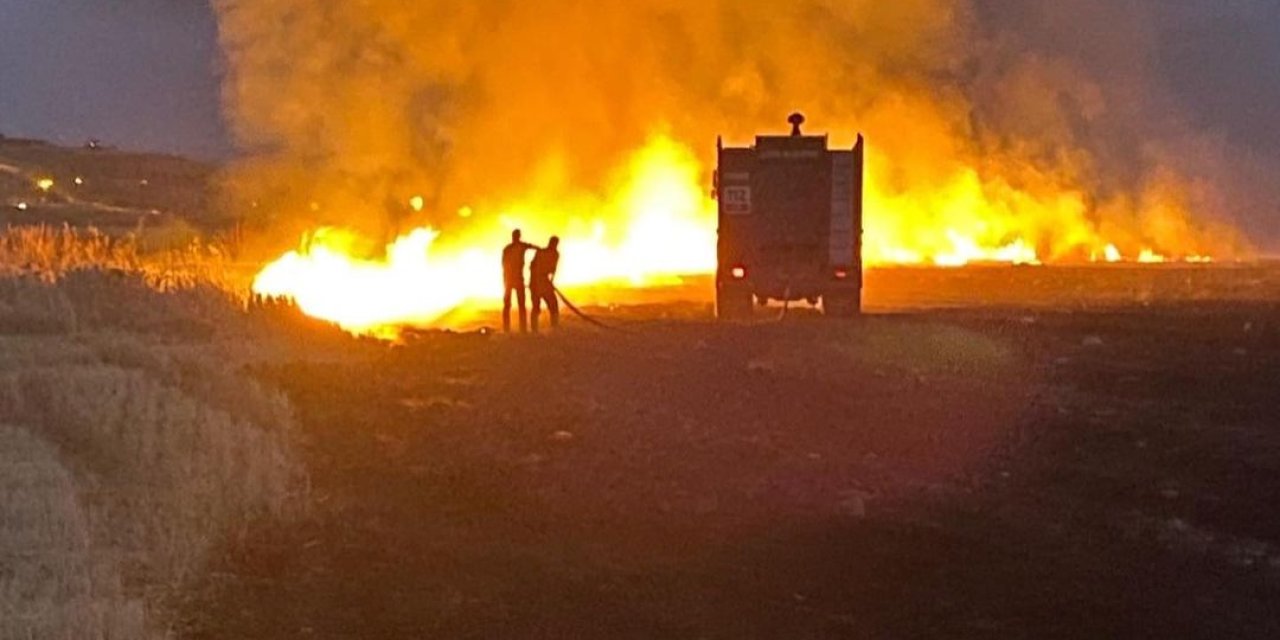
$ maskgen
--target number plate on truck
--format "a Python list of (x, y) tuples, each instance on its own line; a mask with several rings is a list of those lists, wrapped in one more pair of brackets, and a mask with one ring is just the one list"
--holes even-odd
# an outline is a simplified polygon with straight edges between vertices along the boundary
[(724, 212), (728, 215), (750, 215), (752, 212), (752, 194), (750, 186), (729, 186), (724, 188), (722, 196), (722, 203)]

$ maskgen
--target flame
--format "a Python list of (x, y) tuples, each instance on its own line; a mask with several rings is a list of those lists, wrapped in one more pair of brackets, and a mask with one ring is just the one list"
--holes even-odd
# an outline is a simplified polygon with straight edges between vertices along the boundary
[(435, 259), (431, 250), (439, 234), (430, 228), (417, 229), (390, 243), (383, 259), (362, 259), (352, 255), (360, 239), (345, 230), (325, 228), (308, 237), (305, 248), (290, 252), (266, 267), (255, 279), (254, 291), (260, 295), (291, 297), (307, 315), (332, 321), (351, 331), (378, 335), (397, 325), (428, 324), (478, 293), (500, 289), (501, 281), (494, 277), (486, 254), (475, 251)]
[[(1103, 259), (1108, 263), (1117, 263), (1123, 261), (1123, 256), (1119, 249), (1113, 244), (1108, 244), (1105, 248), (1103, 254)], [(1095, 257), (1094, 262), (1098, 261)]]
[(1160, 264), (1168, 262), (1168, 260), (1165, 256), (1161, 255), (1150, 249), (1144, 249), (1139, 253), (1138, 262), (1144, 264)]
[(954, 249), (935, 255), (932, 259), (934, 266), (949, 267), (961, 267), (976, 263), (1005, 263), (1017, 265), (1036, 265), (1040, 263), (1036, 250), (1021, 239), (1001, 247), (983, 247), (974, 238), (963, 235), (953, 230), (948, 230), (946, 234)]
[[(467, 205), (456, 211), (454, 220), (465, 220), (461, 230), (426, 224), (395, 239), (370, 258), (362, 248), (368, 243), (352, 230), (325, 227), (305, 236), (302, 246), (264, 267), (252, 286), (257, 294), (292, 298), (306, 314), (334, 322), (355, 333), (391, 337), (402, 326), (432, 326), (457, 309), (497, 306), (502, 289), (499, 253), (510, 229), (521, 228), (534, 245), (553, 234), (561, 235), (562, 262), (557, 281), (560, 286), (587, 287), (608, 282), (640, 287), (678, 283), (682, 276), (712, 273), (716, 264), (716, 205), (707, 190), (708, 172), (689, 148), (660, 134), (625, 162), (610, 197), (602, 200), (539, 193), (491, 210)], [(976, 171), (967, 171), (942, 190), (893, 195), (871, 174), (868, 179), (865, 255), (869, 265), (901, 264), (958, 267), (978, 263), (1030, 265), (1067, 261), (1118, 263), (1212, 262), (1209, 254), (1189, 252), (1177, 260), (1149, 247), (1139, 247), (1127, 254), (1090, 224), (1079, 194), (1057, 194), (1045, 201), (1020, 192), (992, 198), (992, 186), (982, 183)], [(414, 212), (427, 209), (424, 196), (404, 196)], [(1045, 219), (1057, 226), (1052, 234), (1043, 233), (1040, 225)]]
[[(715, 204), (703, 190), (701, 168), (687, 149), (660, 135), (631, 159), (618, 196), (595, 215), (583, 210), (563, 221), (568, 228), (562, 232), (546, 222), (556, 218), (548, 207), (533, 202), (511, 205), (482, 227), (489, 241), (477, 240), (482, 234), (472, 230), (461, 248), (441, 246), (442, 233), (429, 225), (415, 229), (388, 244), (380, 257), (360, 258), (361, 237), (345, 229), (325, 228), (307, 236), (301, 248), (290, 252), (265, 267), (256, 278), (252, 289), (259, 295), (289, 297), (308, 315), (333, 321), (349, 331), (373, 335), (393, 335), (397, 326), (429, 326), (459, 307), (497, 305), (501, 295), (500, 242), (512, 228), (522, 228), (531, 242), (559, 232), (563, 257), (557, 283), (562, 286), (583, 286), (612, 281), (639, 287), (678, 282), (681, 275), (707, 273), (715, 269)], [(481, 215), (469, 206), (457, 212), (462, 219)]]
[[(561, 282), (587, 285), (611, 279), (642, 287), (713, 269), (717, 226), (709, 192), (715, 136), (784, 133), (783, 114), (803, 108), (836, 148), (851, 148), (857, 130), (867, 139), (865, 262), (955, 267), (976, 263), (1043, 264), (1131, 263), (1235, 258), (1249, 251), (1238, 231), (1225, 228), (1229, 215), (1251, 200), (1216, 184), (1213, 158), (1228, 150), (1215, 137), (1187, 127), (1183, 118), (1147, 118), (1167, 102), (1141, 63), (1153, 54), (1143, 46), (1120, 48), (1106, 65), (1053, 44), (1061, 19), (992, 22), (968, 0), (745, 2), (463, 2), (383, 0), (220, 0), (214, 4), (225, 61), (225, 117), (243, 155), (222, 173), (227, 202), (242, 205), (258, 242), (296, 243), (298, 225), (311, 230), (300, 247), (269, 266), (257, 283), (258, 292), (298, 297), (304, 308), (358, 331), (380, 331), (393, 324), (435, 324), (456, 305), (491, 304), (499, 293), (497, 254), (514, 226), (536, 243), (555, 233), (564, 239)], [(1118, 29), (1110, 35), (1142, 45), (1149, 40)]]

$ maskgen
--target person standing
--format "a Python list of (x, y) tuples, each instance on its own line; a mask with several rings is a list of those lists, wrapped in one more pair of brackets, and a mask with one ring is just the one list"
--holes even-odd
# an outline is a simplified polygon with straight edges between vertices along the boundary
[(510, 316), (513, 296), (517, 299), (518, 306), (520, 333), (528, 332), (528, 319), (526, 303), (525, 274), (526, 252), (538, 248), (522, 241), (522, 232), (518, 229), (512, 232), (512, 241), (503, 249), (502, 260), (504, 281), (503, 328), (506, 333), (511, 333), (511, 320)]
[(560, 257), (558, 249), (559, 237), (551, 236), (547, 247), (537, 251), (530, 265), (530, 290), (532, 294), (532, 331), (538, 333), (542, 304), (545, 303), (549, 315), (551, 329), (559, 328), (559, 306), (554, 281)]

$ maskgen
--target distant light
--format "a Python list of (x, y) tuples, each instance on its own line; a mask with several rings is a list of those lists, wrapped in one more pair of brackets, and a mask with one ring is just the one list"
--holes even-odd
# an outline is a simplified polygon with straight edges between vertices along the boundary
[(409, 201), (411, 208), (416, 212), (421, 212), (425, 207), (425, 199), (419, 195), (414, 195)]
[(834, 278), (842, 280), (847, 279), (849, 274), (848, 270), (841, 268), (839, 268), (834, 271)]
[(735, 267), (731, 270), (731, 274), (734, 279), (740, 280), (745, 279), (746, 275), (746, 269), (740, 266), (739, 267)]
[(54, 187), (55, 183), (53, 179), (47, 178), (40, 178), (36, 183), (37, 188), (46, 193), (50, 191)]
[(458, 210), (458, 215), (463, 218), (470, 218), (474, 213), (471, 207), (465, 206)]
[(74, 178), (74, 184), (78, 186), (82, 186), (84, 183), (84, 179), (81, 177), (78, 177)]
[(20, 211), (27, 211), (29, 207), (28, 203), (24, 202), (18, 202), (15, 206), (16, 209)]
[(139, 185), (145, 187), (150, 185), (148, 184), (150, 184), (148, 179), (143, 179), (139, 181)]
[(310, 210), (313, 212), (319, 212), (321, 207), (321, 206), (318, 202), (312, 201), (309, 205)]

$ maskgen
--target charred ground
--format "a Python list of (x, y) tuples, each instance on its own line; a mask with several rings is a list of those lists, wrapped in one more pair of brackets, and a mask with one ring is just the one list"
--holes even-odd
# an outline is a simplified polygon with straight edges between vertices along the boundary
[[(1090, 275), (1129, 292), (1128, 302), (1079, 296), (1060, 272), (1010, 271), (1053, 280), (1043, 303), (879, 316), (840, 326), (798, 311), (781, 323), (733, 328), (679, 319), (701, 313), (701, 304), (646, 308), (634, 334), (605, 334), (578, 327), (545, 341), (441, 333), (392, 349), (369, 347), (338, 361), (262, 366), (255, 375), (285, 389), (297, 410), (316, 504), (300, 526), (261, 525), (236, 542), (176, 609), (185, 636), (200, 638), (479, 638), (1274, 637), (1280, 630), (1272, 612), (1280, 597), (1280, 521), (1269, 512), (1280, 492), (1275, 385), (1280, 364), (1280, 308), (1271, 301), (1274, 270), (1247, 276), (1162, 275), (1188, 295), (1158, 294), (1136, 304), (1143, 278)], [(1231, 294), (1213, 281), (1220, 277), (1250, 294)], [(615, 321), (635, 321), (635, 311), (620, 310)]]

